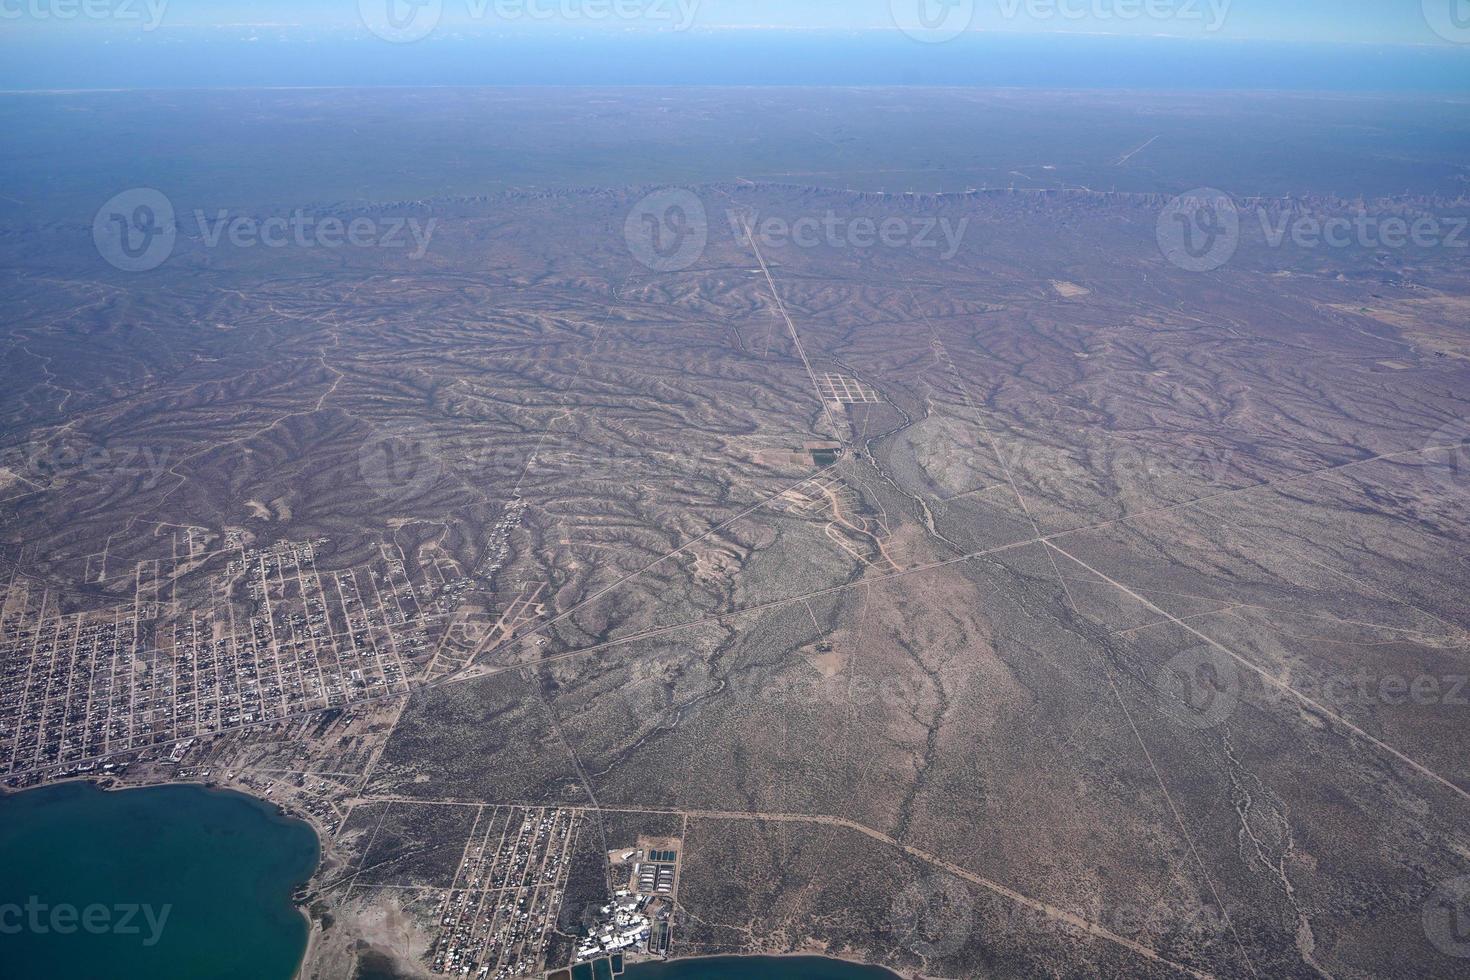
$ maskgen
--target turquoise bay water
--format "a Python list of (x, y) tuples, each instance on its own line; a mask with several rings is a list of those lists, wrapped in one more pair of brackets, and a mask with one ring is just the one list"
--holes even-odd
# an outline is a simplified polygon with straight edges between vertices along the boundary
[(9, 980), (54, 980), (62, 978), (125, 980), (290, 980), (299, 965), (307, 940), (307, 922), (291, 901), (292, 891), (311, 876), (319, 859), (319, 843), (309, 825), (281, 817), (273, 806), (239, 794), (181, 785), (108, 793), (86, 784), (66, 784), (0, 798), (0, 974)]
[(619, 980), (897, 980), (897, 975), (881, 968), (860, 965), (819, 957), (736, 957), (732, 956), (678, 960), (666, 963), (631, 964)]

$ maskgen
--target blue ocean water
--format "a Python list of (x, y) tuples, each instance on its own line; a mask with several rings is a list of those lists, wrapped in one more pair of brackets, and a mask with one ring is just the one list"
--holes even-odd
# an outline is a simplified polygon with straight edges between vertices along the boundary
[(307, 944), (308, 922), (292, 903), (293, 890), (312, 875), (319, 857), (318, 839), (307, 824), (281, 817), (272, 805), (243, 795), (181, 784), (111, 793), (80, 783), (47, 787), (0, 798), (0, 975), (10, 980), (210, 978), (214, 980), (291, 980)]

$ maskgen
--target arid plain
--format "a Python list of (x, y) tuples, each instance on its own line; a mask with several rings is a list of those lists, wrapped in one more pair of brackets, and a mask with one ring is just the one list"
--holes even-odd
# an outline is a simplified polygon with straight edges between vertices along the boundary
[[(306, 975), (527, 973), (567, 964), (625, 879), (617, 853), (648, 846), (678, 851), (674, 885), (654, 897), (674, 954), (816, 951), (885, 965), (907, 976), (1412, 977), (1457, 975), (1470, 946), (1453, 915), (1469, 863), (1470, 334), (1463, 165), (1401, 194), (1379, 158), (1342, 147), (1340, 172), (1249, 175), (1239, 159), (1214, 172), (1169, 143), (1200, 128), (1201, 105), (1158, 107), (1155, 139), (1095, 106), (1084, 157), (966, 160), (984, 179), (919, 193), (874, 177), (813, 181), (724, 160), (684, 179), (580, 180), (397, 200), (196, 206), (197, 188), (172, 196), (166, 258), (108, 250), (106, 191), (98, 229), (69, 218), (3, 227), (6, 384), (0, 534), (7, 591), (0, 626), (0, 771), (13, 789), (57, 778), (198, 779), (269, 795), (319, 828), (326, 858), (305, 899), (315, 927)], [(811, 93), (769, 96), (823, 109), (837, 143), (809, 171), (858, 170), (838, 131), (862, 125)], [(706, 127), (724, 98), (707, 92), (626, 109), (697, 112)], [(919, 172), (964, 169), (938, 144)], [(123, 198), (121, 229), (142, 232), (136, 198)]]

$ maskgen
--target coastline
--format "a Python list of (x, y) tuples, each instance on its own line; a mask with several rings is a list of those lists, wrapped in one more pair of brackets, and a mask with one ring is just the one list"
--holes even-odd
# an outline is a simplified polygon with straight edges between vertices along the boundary
[[(273, 807), (276, 818), (301, 824), (310, 830), (316, 842), (317, 855), (314, 867), (305, 879), (293, 883), (288, 901), (295, 912), (305, 920), (307, 933), (301, 956), (292, 974), (292, 980), (303, 980), (305, 967), (317, 945), (319, 934), (318, 924), (308, 912), (309, 887), (321, 871), (328, 853), (330, 837), (314, 816), (297, 812), (278, 801), (261, 795), (236, 781), (222, 781), (191, 779), (148, 781), (133, 783), (122, 782), (118, 777), (90, 774), (67, 777), (17, 789), (0, 787), (1, 798), (83, 782), (104, 793), (117, 793), (177, 786), (195, 787), (204, 791), (239, 796), (254, 803)], [(103, 785), (103, 781), (111, 781), (111, 785)]]
[[(238, 780), (189, 779), (127, 781), (125, 777), (88, 774), (68, 777), (19, 789), (0, 788), (0, 798), (76, 783), (85, 783), (102, 792), (113, 793), (164, 788), (170, 786), (189, 786), (208, 792), (239, 796), (253, 803), (269, 807), (278, 819), (301, 824), (310, 829), (317, 845), (315, 866), (307, 877), (292, 884), (289, 902), (306, 923), (306, 940), (291, 980), (305, 980), (305, 970), (320, 945), (321, 931), (309, 910), (313, 884), (329, 861), (332, 853), (331, 836), (315, 815), (295, 809)], [(808, 951), (769, 952), (745, 952), (733, 951), (647, 959), (628, 963), (629, 968), (646, 965), (674, 965), (704, 961), (739, 959), (823, 959), (881, 972), (886, 980), (909, 980), (905, 976), (888, 966), (864, 960), (850, 954), (840, 955), (815, 949)]]

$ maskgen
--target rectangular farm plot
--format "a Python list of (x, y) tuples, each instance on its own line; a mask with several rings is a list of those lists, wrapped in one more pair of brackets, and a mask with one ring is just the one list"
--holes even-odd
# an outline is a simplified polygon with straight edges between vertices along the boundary
[(879, 404), (882, 400), (876, 391), (857, 380), (846, 375), (829, 373), (824, 373), (820, 380), (821, 393), (827, 401), (842, 405), (863, 404)]

